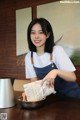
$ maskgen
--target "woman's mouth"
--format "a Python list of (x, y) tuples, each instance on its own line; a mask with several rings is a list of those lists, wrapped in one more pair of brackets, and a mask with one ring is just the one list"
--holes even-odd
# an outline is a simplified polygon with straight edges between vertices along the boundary
[(41, 41), (43, 40), (34, 40), (35, 47), (36, 46), (37, 46), (41, 47), (45, 45), (46, 44)]
[(35, 40), (34, 43), (36, 44), (38, 44), (42, 41), (40, 40)]

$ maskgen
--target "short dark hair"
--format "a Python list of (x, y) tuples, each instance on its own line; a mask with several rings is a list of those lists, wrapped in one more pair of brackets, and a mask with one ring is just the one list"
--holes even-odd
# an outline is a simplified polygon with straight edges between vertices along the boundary
[(43, 18), (36, 18), (32, 20), (28, 27), (27, 34), (27, 38), (30, 51), (36, 52), (36, 47), (32, 42), (30, 36), (32, 28), (35, 24), (39, 23), (41, 26), (43, 32), (46, 36), (49, 32), (50, 34), (50, 35), (48, 39), (46, 41), (45, 47), (44, 51), (50, 53), (52, 53), (53, 47), (55, 45), (54, 42), (54, 37), (52, 28), (50, 23), (48, 23), (50, 22)]

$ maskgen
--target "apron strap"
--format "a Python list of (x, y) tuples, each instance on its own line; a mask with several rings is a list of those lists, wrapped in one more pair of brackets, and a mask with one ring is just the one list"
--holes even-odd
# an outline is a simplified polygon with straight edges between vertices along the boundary
[(50, 53), (50, 61), (52, 61), (52, 53)]
[(32, 50), (31, 52), (31, 61), (32, 65), (34, 65), (33, 54)]

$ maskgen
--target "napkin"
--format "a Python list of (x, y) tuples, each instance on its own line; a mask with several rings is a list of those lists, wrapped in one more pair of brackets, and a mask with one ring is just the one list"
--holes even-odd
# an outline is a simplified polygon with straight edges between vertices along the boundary
[(39, 101), (43, 99), (47, 96), (53, 93), (54, 95), (56, 92), (54, 88), (54, 86), (52, 87), (50, 87), (46, 84), (48, 84), (48, 81), (45, 81), (42, 86), (41, 82), (42, 84), (42, 80), (38, 80), (40, 81), (37, 81), (26, 84), (23, 85), (24, 90), (27, 97), (27, 101)]

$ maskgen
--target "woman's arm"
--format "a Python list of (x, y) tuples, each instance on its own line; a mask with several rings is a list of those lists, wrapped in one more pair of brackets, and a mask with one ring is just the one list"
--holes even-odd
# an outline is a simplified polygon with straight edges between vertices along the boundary
[(59, 70), (58, 69), (57, 75), (61, 78), (69, 82), (73, 82), (76, 81), (76, 77), (75, 72), (67, 72)]
[(48, 80), (50, 83), (51, 86), (54, 82), (56, 77), (58, 76), (66, 81), (71, 82), (77, 81), (76, 80), (76, 76), (74, 72), (67, 72), (56, 69), (55, 69), (51, 71), (44, 77), (43, 81)]

